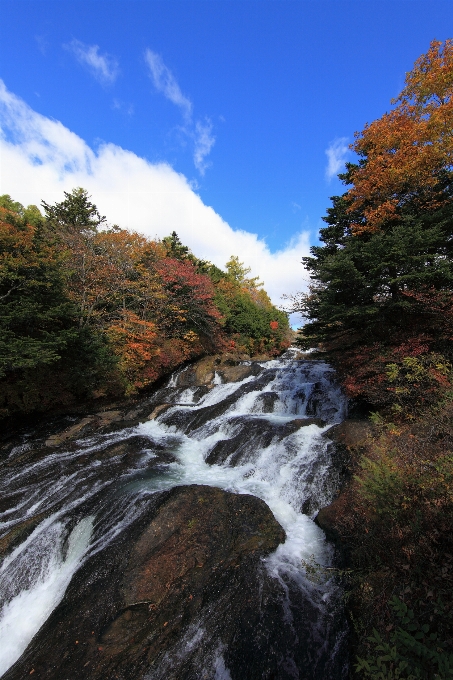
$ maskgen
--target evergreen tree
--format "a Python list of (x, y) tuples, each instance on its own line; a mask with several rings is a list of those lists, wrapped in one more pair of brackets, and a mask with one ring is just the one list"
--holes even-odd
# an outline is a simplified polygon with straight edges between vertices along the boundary
[[(4, 196), (1, 199), (0, 216), (0, 376), (21, 369), (27, 369), (57, 361), (73, 334), (72, 323), (72, 307), (65, 293), (65, 283), (60, 266), (61, 262), (58, 251), (46, 240), (42, 217), (37, 214), (35, 205), (26, 208)], [(27, 217), (31, 214), (34, 219), (36, 227), (29, 223)]]

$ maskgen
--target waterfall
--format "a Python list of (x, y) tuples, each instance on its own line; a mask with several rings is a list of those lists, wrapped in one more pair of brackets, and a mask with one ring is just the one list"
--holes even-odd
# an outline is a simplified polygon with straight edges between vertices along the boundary
[[(239, 494), (250, 494), (264, 500), (286, 533), (286, 541), (262, 562), (267, 576), (279, 586), (282, 619), (294, 632), (294, 646), (302, 634), (297, 610), (307, 608), (314, 668), (313, 677), (344, 678), (333, 661), (345, 630), (334, 631), (333, 612), (338, 605), (339, 590), (334, 578), (328, 576), (334, 552), (313, 520), (319, 509), (332, 501), (339, 483), (326, 431), (345, 417), (346, 401), (335, 381), (332, 369), (322, 361), (299, 361), (291, 351), (279, 359), (253, 364), (254, 371), (240, 382), (224, 382), (219, 371), (207, 389), (185, 385), (178, 372), (148, 400), (151, 407), (167, 404), (157, 417), (118, 431), (79, 438), (76, 444), (52, 453), (28, 439), (13, 450), (0, 472), (4, 495), (0, 510), (0, 539), (20, 527), (31, 526), (0, 567), (0, 676), (19, 658), (38, 629), (61, 600), (73, 575), (85, 561), (105, 548), (138, 517), (154, 494), (178, 486), (196, 484), (216, 487)], [(195, 643), (200, 645), (210, 622), (201, 620), (193, 630), (187, 630), (172, 654), (168, 654), (148, 678), (165, 678), (166, 669), (189, 653)], [(215, 650), (203, 662), (210, 678), (235, 679), (225, 662), (225, 651), (220, 639)], [(287, 677), (300, 678), (292, 650), (282, 650)], [(22, 460), (34, 445), (41, 453)]]

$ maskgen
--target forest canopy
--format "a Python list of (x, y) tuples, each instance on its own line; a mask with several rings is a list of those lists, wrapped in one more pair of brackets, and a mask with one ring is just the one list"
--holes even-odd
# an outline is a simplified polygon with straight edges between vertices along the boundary
[(289, 345), (290, 332), (287, 315), (274, 307), (256, 278), (247, 278), (249, 271), (236, 257), (232, 257), (223, 270), (208, 262), (198, 259), (174, 232), (168, 237), (154, 241), (132, 231), (108, 224), (84, 189), (76, 188), (53, 206), (42, 201), (43, 213), (35, 206), (24, 207), (7, 195), (0, 197), (0, 406), (2, 415), (68, 403), (95, 395), (133, 393), (146, 386), (185, 361), (209, 353), (234, 349), (247, 354), (278, 354)]

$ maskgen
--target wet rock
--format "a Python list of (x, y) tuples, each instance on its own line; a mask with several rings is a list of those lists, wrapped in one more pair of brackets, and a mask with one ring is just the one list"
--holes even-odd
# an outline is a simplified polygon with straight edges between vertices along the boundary
[(96, 416), (89, 416), (82, 419), (82, 420), (61, 432), (51, 435), (45, 442), (45, 446), (50, 447), (56, 447), (84, 433), (84, 432), (93, 421)]
[(239, 364), (244, 361), (250, 361), (251, 357), (248, 354), (239, 352), (231, 352), (220, 355), (215, 359), (218, 364), (224, 364), (228, 366), (235, 366)]
[(258, 375), (262, 369), (256, 361), (251, 362), (249, 355), (226, 353), (228, 354), (205, 357), (194, 364), (187, 367), (177, 375), (176, 382), (176, 387), (183, 388), (201, 386), (213, 387), (216, 372), (220, 375), (223, 382), (238, 382), (251, 375)]
[[(260, 559), (284, 540), (284, 532), (264, 502), (252, 496), (233, 494), (205, 486), (178, 487), (155, 500), (148, 513), (125, 532), (99, 557), (95, 556), (85, 564), (72, 581), (63, 600), (34, 639), (23, 656), (4, 676), (4, 680), (14, 680), (33, 674), (35, 678), (107, 679), (139, 680), (148, 677), (178, 680), (201, 677), (198, 657), (200, 644), (184, 646), (183, 641), (198, 634), (200, 641), (207, 626), (209, 631), (206, 646), (212, 644), (211, 657), (223, 644), (242, 653), (245, 633), (247, 652), (251, 652), (253, 636), (259, 623), (259, 605), (263, 598), (262, 582), (258, 579)], [(244, 678), (266, 677), (255, 660), (248, 670), (241, 657)], [(257, 637), (255, 656), (262, 661), (261, 644), (266, 650), (266, 641), (262, 631)], [(278, 661), (276, 654), (267, 649), (265, 654), (272, 656), (275, 668)]]
[(328, 539), (334, 543), (339, 552), (340, 559), (340, 563), (348, 563), (348, 552), (349, 552), (347, 540), (345, 540), (344, 531), (341, 526), (342, 520), (348, 513), (352, 503), (352, 499), (349, 489), (347, 489), (342, 493), (330, 504), (319, 511), (315, 519), (315, 523), (324, 531)]
[(297, 419), (284, 423), (276, 423), (264, 419), (242, 416), (229, 421), (237, 430), (236, 434), (228, 439), (218, 441), (209, 454), (206, 460), (207, 464), (223, 464), (229, 459), (229, 464), (233, 466), (245, 462), (259, 450), (268, 447), (271, 443), (280, 441), (301, 428), (314, 424), (321, 428), (325, 425), (324, 421), (315, 418)]
[(258, 396), (255, 402), (258, 412), (260, 409), (262, 413), (273, 413), (274, 409), (275, 402), (279, 400), (279, 395), (275, 392), (264, 392)]
[(142, 413), (142, 408), (138, 407), (137, 407), (127, 411), (127, 412), (124, 416), (124, 420), (127, 421), (131, 421), (135, 420), (140, 417), (141, 411)]
[(187, 367), (176, 376), (176, 387), (190, 387), (202, 385), (209, 385), (214, 380), (215, 366), (215, 357), (205, 357), (194, 364)]
[(99, 460), (127, 456), (128, 460), (124, 461), (126, 469), (142, 456), (144, 452), (150, 451), (150, 446), (152, 446), (152, 451), (162, 461), (171, 462), (175, 459), (166, 451), (164, 447), (160, 447), (155, 443), (151, 444), (150, 440), (144, 436), (136, 435), (132, 435), (122, 441), (113, 443), (107, 446), (97, 448), (92, 454), (88, 454), (88, 457), (94, 457)]
[(210, 391), (211, 385), (202, 385), (200, 386), (199, 386), (193, 391), (192, 396), (193, 402), (196, 403), (204, 396)]
[(253, 361), (262, 363), (265, 362), (271, 361), (272, 359), (273, 358), (268, 355), (264, 354), (259, 354), (261, 355), (254, 355), (253, 357)]
[(296, 419), (287, 424), (291, 427), (294, 427), (294, 429), (298, 429), (302, 427), (306, 427), (314, 424), (315, 425), (320, 428), (325, 427), (326, 423), (323, 419), (315, 417), (309, 417), (311, 418)]
[(16, 525), (0, 539), (0, 556), (4, 557), (14, 549), (18, 545), (24, 541), (34, 530), (45, 517), (47, 513), (41, 513), (23, 521)]
[(250, 376), (257, 376), (262, 371), (262, 367), (258, 363), (254, 362), (250, 364), (242, 364), (235, 366), (226, 366), (221, 368), (218, 372), (224, 382), (239, 382)]
[(324, 434), (326, 438), (332, 441), (336, 451), (333, 456), (333, 464), (337, 467), (340, 477), (339, 488), (341, 492), (333, 502), (319, 510), (315, 521), (339, 550), (341, 561), (347, 563), (348, 559), (348, 544), (345, 538), (345, 529), (342, 525), (343, 519), (347, 516), (352, 504), (351, 491), (349, 483), (359, 458), (373, 434), (374, 426), (369, 421), (348, 419), (328, 429)]
[(170, 407), (170, 404), (160, 404), (156, 406), (148, 417), (148, 420), (153, 420), (161, 413)]
[(304, 389), (302, 389), (297, 391), (296, 391), (294, 395), (295, 397), (296, 398), (301, 401), (302, 404), (305, 403), (307, 397), (306, 393)]
[(193, 410), (189, 408), (179, 411), (175, 413), (171, 412), (162, 416), (161, 421), (167, 425), (173, 425), (185, 432), (188, 433), (200, 427), (222, 415), (236, 403), (238, 399), (248, 393), (257, 391), (266, 386), (275, 376), (275, 370), (269, 369), (262, 372), (257, 379), (249, 383), (242, 384), (238, 386), (237, 390), (221, 401), (215, 404), (206, 407), (198, 408)]
[(364, 420), (350, 420), (346, 419), (341, 423), (333, 426), (324, 434), (326, 436), (337, 444), (344, 446), (350, 449), (356, 449), (365, 446), (368, 439), (373, 433), (374, 427), (370, 421)]
[(307, 402), (306, 408), (306, 412), (307, 416), (314, 416), (318, 415), (318, 411), (320, 407), (323, 403), (324, 392), (323, 388), (322, 383), (315, 383), (312, 390)]
[(119, 410), (110, 410), (108, 411), (104, 411), (97, 414), (97, 418), (99, 419), (99, 427), (106, 427), (112, 423), (117, 422), (125, 418), (123, 411)]
[(320, 417), (327, 421), (335, 420), (338, 415), (336, 408), (329, 393), (333, 388), (335, 391), (333, 380), (333, 374), (325, 374), (322, 380), (314, 383), (308, 395), (308, 398), (306, 402), (306, 416)]

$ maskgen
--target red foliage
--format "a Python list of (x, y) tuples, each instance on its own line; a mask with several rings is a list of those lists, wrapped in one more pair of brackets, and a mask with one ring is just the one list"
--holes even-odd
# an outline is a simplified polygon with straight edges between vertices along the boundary
[(184, 261), (172, 258), (164, 258), (156, 263), (156, 269), (166, 290), (171, 296), (171, 305), (167, 309), (166, 319), (162, 319), (165, 332), (180, 335), (192, 330), (207, 340), (211, 338), (217, 339), (219, 332), (219, 327), (218, 323), (222, 317), (214, 303), (214, 287), (210, 278), (206, 275), (198, 273), (194, 265), (188, 260)]

